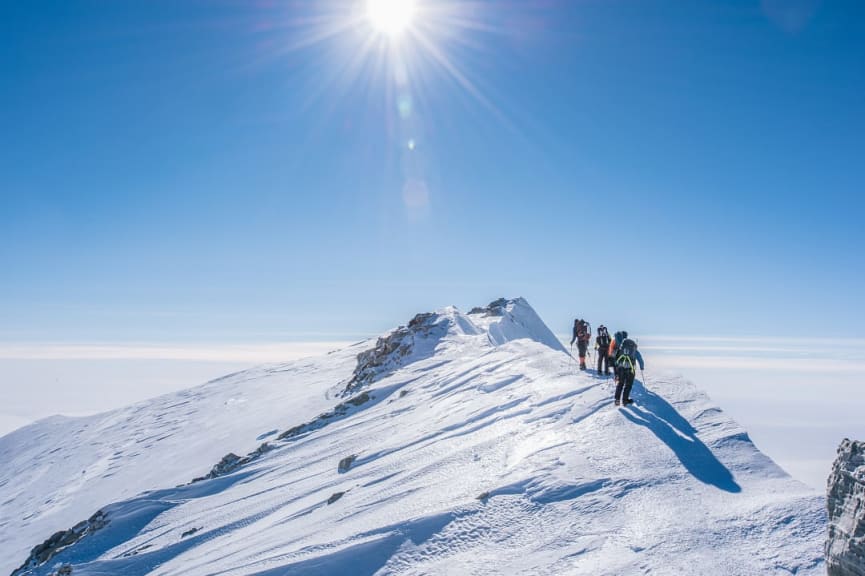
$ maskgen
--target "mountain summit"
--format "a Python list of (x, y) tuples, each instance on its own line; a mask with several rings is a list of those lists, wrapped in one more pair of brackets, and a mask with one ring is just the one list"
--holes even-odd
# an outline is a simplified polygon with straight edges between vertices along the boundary
[(792, 478), (756, 449), (744, 431), (689, 382), (655, 377), (634, 385), (635, 406), (614, 408), (610, 380), (576, 372), (566, 350), (524, 299), (500, 300), (465, 313), (453, 308), (420, 315), (385, 335), (318, 358), (256, 368), (120, 410), (86, 418), (51, 418), (0, 438), (0, 569), (17, 575), (80, 574), (181, 575), (454, 574), (820, 574), (826, 571), (821, 552), (826, 520), (822, 497)]

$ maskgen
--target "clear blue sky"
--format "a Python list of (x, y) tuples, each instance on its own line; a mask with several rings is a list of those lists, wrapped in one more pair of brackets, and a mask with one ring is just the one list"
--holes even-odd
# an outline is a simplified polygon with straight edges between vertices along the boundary
[[(396, 46), (374, 35), (356, 2), (47, 0), (1, 3), (0, 26), (0, 338), (7, 341), (230, 340), (307, 338), (376, 333), (406, 321), (413, 313), (451, 304), (466, 308), (503, 296), (525, 295), (555, 331), (567, 332), (575, 314), (640, 333), (743, 335), (863, 335), (865, 263), (861, 239), (865, 162), (865, 4), (858, 0), (549, 0), (542, 2), (421, 2), (413, 21), (419, 34), (404, 33)], [(395, 69), (398, 50), (405, 74)]]

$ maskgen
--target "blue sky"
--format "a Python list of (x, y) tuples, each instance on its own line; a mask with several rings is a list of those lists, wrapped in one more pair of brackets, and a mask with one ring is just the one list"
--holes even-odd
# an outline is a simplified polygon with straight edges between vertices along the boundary
[[(343, 338), (377, 333), (406, 321), (413, 313), (450, 304), (466, 308), (503, 296), (525, 296), (556, 332), (566, 332), (575, 315), (644, 334), (811, 335), (861, 336), (865, 310), (859, 300), (865, 269), (860, 244), (865, 154), (865, 7), (859, 1), (831, 0), (448, 2), (421, 2), (414, 21), (428, 45), (405, 33), (398, 43), (408, 78), (403, 82), (366, 21), (342, 25), (363, 9), (362, 2), (104, 1), (2, 3), (0, 21), (0, 339), (11, 341), (224, 341)], [(361, 51), (372, 40), (381, 50)]]

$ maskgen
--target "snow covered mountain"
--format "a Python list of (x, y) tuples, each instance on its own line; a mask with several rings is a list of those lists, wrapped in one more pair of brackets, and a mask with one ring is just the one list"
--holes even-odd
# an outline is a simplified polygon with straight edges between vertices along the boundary
[(823, 497), (793, 479), (753, 446), (746, 433), (687, 381), (652, 379), (635, 384), (635, 406), (613, 408), (611, 379), (577, 372), (566, 350), (523, 299), (500, 300), (466, 314), (452, 308), (419, 316), (387, 335), (322, 357), (245, 371), (184, 391), (90, 418), (50, 418), (0, 438), (0, 572), (20, 574), (130, 575), (461, 574), (822, 574), (826, 516)]

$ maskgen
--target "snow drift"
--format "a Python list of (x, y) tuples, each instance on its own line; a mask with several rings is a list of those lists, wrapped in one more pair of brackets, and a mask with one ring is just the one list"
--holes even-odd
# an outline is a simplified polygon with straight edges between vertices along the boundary
[[(822, 497), (786, 474), (756, 449), (744, 431), (687, 381), (655, 379), (635, 383), (636, 406), (614, 409), (610, 379), (574, 372), (567, 352), (524, 300), (500, 300), (464, 314), (453, 308), (418, 316), (385, 336), (318, 358), (258, 368), (114, 412), (83, 419), (51, 418), (0, 439), (0, 570), (42, 575), (62, 570), (78, 574), (240, 575), (339, 574), (823, 574), (822, 541), (827, 526)], [(75, 525), (82, 536), (33, 556), (36, 549)], [(98, 530), (79, 521), (98, 517)]]

